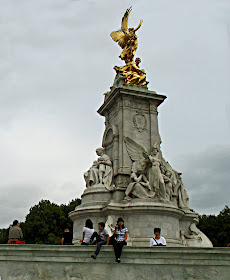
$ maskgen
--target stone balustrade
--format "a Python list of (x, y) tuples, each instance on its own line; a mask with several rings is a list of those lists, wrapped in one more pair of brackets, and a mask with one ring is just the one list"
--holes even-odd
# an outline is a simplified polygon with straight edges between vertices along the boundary
[(94, 260), (90, 257), (94, 252), (96, 246), (63, 246), (41, 245), (0, 245), (0, 280), (35, 280), (40, 279), (49, 280), (75, 280), (79, 279), (88, 280), (97, 280), (101, 279), (116, 280), (142, 279), (149, 280), (175, 280), (190, 280), (194, 279), (205, 280), (214, 280), (218, 279), (225, 280), (230, 280), (230, 248), (202, 248), (180, 247), (138, 247), (130, 246), (124, 247), (120, 264), (116, 263), (112, 246), (103, 246), (98, 258)]

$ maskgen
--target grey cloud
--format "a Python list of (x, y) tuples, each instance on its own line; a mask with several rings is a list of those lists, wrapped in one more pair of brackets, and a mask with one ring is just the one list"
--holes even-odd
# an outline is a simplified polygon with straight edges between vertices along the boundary
[(72, 182), (67, 182), (63, 184), (57, 184), (53, 183), (33, 184), (34, 183), (28, 184), (29, 183), (19, 184), (20, 183), (10, 185), (10, 184), (1, 186), (0, 209), (0, 228), (6, 228), (16, 219), (20, 221), (20, 222), (24, 222), (27, 214), (29, 214), (29, 209), (43, 199), (47, 199), (58, 204), (67, 203), (73, 199), (80, 197), (83, 187), (76, 191), (76, 185)]
[(16, 219), (20, 221), (24, 221), (25, 215), (29, 213), (29, 208), (36, 203), (41, 196), (41, 192), (37, 185), (33, 184), (29, 185), (18, 183), (14, 185), (1, 185), (0, 210), (0, 216), (1, 226), (6, 228)]
[(204, 213), (208, 214), (209, 213), (216, 214), (223, 209), (225, 205), (229, 206), (230, 188), (230, 174), (229, 170), (230, 166), (230, 146), (213, 146), (198, 154), (188, 154), (183, 158), (178, 159), (177, 165), (180, 165), (183, 169), (183, 177), (185, 184), (186, 182), (188, 192), (190, 196), (190, 204), (192, 208), (202, 214)]
[[(119, 29), (121, 18), (126, 8), (134, 6), (129, 19), (130, 26), (136, 26), (143, 17), (144, 23), (138, 32), (139, 42), (137, 54), (142, 60), (141, 67), (146, 70), (150, 89), (165, 93), (169, 97), (159, 109), (159, 124), (164, 155), (171, 162), (181, 154), (202, 154), (205, 159), (209, 151), (203, 152), (207, 146), (226, 145), (230, 142), (229, 91), (229, 39), (226, 27), (228, 6), (227, 1), (205, 0), (185, 1), (181, 0), (151, 1), (113, 1), (109, 0), (95, 1), (43, 0), (20, 1), (3, 0), (1, 4), (0, 23), (1, 44), (0, 49), (0, 86), (1, 90), (0, 101), (0, 191), (9, 185), (19, 189), (25, 184), (38, 199), (43, 198), (65, 203), (81, 194), (84, 188), (83, 173), (95, 158), (95, 150), (101, 143), (104, 127), (104, 119), (95, 112), (103, 102), (103, 93), (109, 90), (115, 76), (114, 65), (123, 65), (118, 56), (122, 49), (112, 41), (109, 35), (111, 31)], [(193, 193), (189, 186), (200, 189), (192, 177), (184, 173), (184, 178), (191, 194), (191, 205), (193, 205)], [(1, 210), (9, 215), (8, 225), (14, 216), (12, 204), (16, 202), (11, 200)], [(197, 170), (194, 161), (192, 167), (200, 181), (206, 179), (208, 171), (204, 171), (204, 178)], [(179, 160), (174, 161), (181, 171), (185, 165), (192, 164), (187, 156), (185, 161), (180, 164)], [(215, 211), (211, 208), (199, 208), (199, 197), (195, 195), (195, 203), (193, 207), (205, 211)], [(215, 188), (215, 184), (209, 186), (210, 194)], [(36, 202), (28, 199), (28, 204)], [(206, 194), (204, 190), (200, 199)], [(221, 207), (218, 201), (216, 208)], [(23, 196), (18, 192), (19, 199)]]

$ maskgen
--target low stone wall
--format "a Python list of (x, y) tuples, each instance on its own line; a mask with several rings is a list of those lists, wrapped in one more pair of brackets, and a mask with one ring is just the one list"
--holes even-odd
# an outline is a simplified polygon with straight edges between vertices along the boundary
[(35, 280), (39, 279), (50, 280), (101, 280), (127, 280), (131, 279), (150, 280), (170, 280), (174, 279), (179, 280), (204, 280), (230, 280), (230, 248), (213, 248), (151, 247), (125, 247), (122, 254), (121, 264), (116, 264), (112, 246), (103, 247), (97, 259), (95, 261), (89, 256), (94, 253), (95, 246), (61, 246), (39, 245), (0, 245), (0, 280)]

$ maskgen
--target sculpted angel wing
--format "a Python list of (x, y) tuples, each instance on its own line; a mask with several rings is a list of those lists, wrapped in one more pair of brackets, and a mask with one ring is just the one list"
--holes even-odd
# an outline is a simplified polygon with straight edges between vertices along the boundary
[(125, 33), (129, 32), (128, 31), (128, 21), (129, 15), (132, 9), (132, 7), (128, 8), (130, 9), (127, 9), (122, 19), (121, 26), (121, 30)]
[(131, 11), (131, 7), (128, 9), (127, 9), (122, 19), (121, 26), (121, 30), (112, 32), (110, 35), (115, 42), (118, 42), (119, 46), (123, 49), (124, 49), (127, 43), (128, 32), (128, 28), (127, 26), (128, 22), (128, 18)]
[(145, 149), (140, 145), (138, 144), (134, 141), (128, 137), (126, 137), (125, 136), (124, 141), (126, 145), (127, 151), (129, 155), (133, 162), (134, 161), (140, 161), (145, 159), (144, 155), (147, 155), (147, 153)]
[(145, 149), (134, 141), (128, 137), (126, 137), (125, 136), (124, 141), (126, 145), (127, 151), (132, 161), (134, 162), (133, 165), (135, 165), (135, 168), (141, 168), (143, 173), (145, 173), (150, 165), (151, 164), (147, 153)]
[(126, 34), (124, 32), (120, 31), (115, 31), (110, 34), (110, 35), (115, 42), (118, 42), (119, 46), (123, 49), (125, 47), (126, 43)]

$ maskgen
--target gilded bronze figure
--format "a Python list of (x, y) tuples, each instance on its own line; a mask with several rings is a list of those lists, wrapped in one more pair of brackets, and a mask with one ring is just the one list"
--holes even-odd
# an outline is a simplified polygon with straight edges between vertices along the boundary
[(124, 85), (130, 84), (137, 85), (141, 86), (146, 84), (146, 74), (144, 70), (139, 68), (140, 58), (137, 58), (134, 63), (134, 56), (138, 46), (137, 36), (135, 32), (141, 27), (143, 20), (141, 20), (137, 28), (128, 28), (128, 21), (129, 15), (132, 9), (131, 7), (127, 9), (122, 19), (121, 26), (121, 30), (117, 31), (113, 31), (110, 35), (115, 42), (118, 42), (119, 45), (123, 50), (120, 56), (121, 60), (125, 61), (126, 65), (121, 67), (115, 66), (114, 68), (117, 73), (125, 77), (125, 81)]

